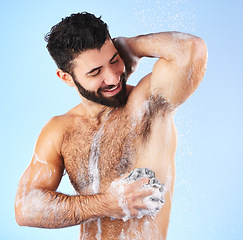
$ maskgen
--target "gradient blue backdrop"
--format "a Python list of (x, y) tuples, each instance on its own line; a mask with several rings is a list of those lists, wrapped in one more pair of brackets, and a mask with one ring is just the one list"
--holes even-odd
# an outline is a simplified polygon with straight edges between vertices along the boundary
[[(0, 220), (0, 238), (4, 240), (61, 239), (78, 239), (79, 227), (54, 230), (38, 229), (17, 226), (14, 217), (14, 199), (19, 178), (31, 159), (35, 142), (42, 127), (52, 116), (64, 113), (80, 101), (77, 93), (58, 79), (55, 74), (56, 66), (48, 54), (43, 38), (53, 25), (72, 13), (85, 10), (102, 16), (109, 25), (112, 36), (130, 36), (157, 31), (177, 30), (192, 33), (201, 37), (207, 42), (209, 55), (208, 68), (202, 84), (188, 101), (182, 105), (175, 118), (178, 130), (177, 174), (168, 240), (184, 239), (189, 240), (243, 240), (242, 209), (242, 160), (243, 152), (242, 129), (243, 116), (242, 112), (243, 64), (243, 35), (242, 30), (243, 20), (242, 16), (243, 2), (239, 0), (232, 1), (190, 0), (154, 0), (92, 1), (70, 0), (12, 1), (1, 1), (0, 13), (0, 44), (1, 102), (0, 147), (1, 170), (0, 179), (1, 189)], [(136, 84), (141, 77), (152, 69), (153, 60), (143, 60), (140, 67), (130, 80), (130, 84)], [(58, 190), (68, 193), (73, 193), (66, 176)]]

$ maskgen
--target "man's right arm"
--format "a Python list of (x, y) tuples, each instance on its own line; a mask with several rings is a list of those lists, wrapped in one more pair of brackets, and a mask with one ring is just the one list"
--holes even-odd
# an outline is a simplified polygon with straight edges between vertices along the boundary
[[(79, 195), (71, 196), (60, 193), (56, 191), (63, 175), (64, 165), (63, 159), (60, 152), (60, 121), (58, 117), (52, 119), (43, 129), (37, 141), (33, 158), (20, 180), (16, 196), (15, 207), (16, 220), (19, 225), (44, 228), (59, 228), (77, 225), (87, 220), (95, 218), (108, 217), (120, 218), (124, 217), (124, 213), (119, 205), (119, 201), (114, 195), (110, 187), (105, 193), (85, 196)], [(146, 208), (142, 199), (152, 193), (140, 191), (140, 186), (149, 180), (144, 179), (138, 184), (129, 186), (128, 190), (126, 194), (130, 210), (135, 216), (137, 213), (137, 209)]]
[(89, 216), (89, 213), (85, 210), (90, 202), (93, 206), (93, 215), (89, 217), (95, 217), (95, 212), (98, 212), (99, 205), (97, 198), (91, 196), (85, 199), (81, 196), (70, 196), (56, 192), (57, 189), (62, 177), (64, 168), (64, 163), (59, 149), (61, 136), (60, 133), (62, 128), (60, 123), (61, 121), (56, 117), (51, 120), (42, 130), (36, 144), (33, 158), (20, 180), (17, 192), (15, 204), (16, 220), (19, 225), (26, 226), (49, 228), (58, 228), (71, 226), (79, 224)]

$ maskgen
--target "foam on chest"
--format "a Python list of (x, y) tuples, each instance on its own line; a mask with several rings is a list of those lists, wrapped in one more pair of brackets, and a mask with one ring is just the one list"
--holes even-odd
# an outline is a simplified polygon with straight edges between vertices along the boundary
[(81, 193), (90, 194), (101, 192), (117, 177), (131, 170), (134, 151), (134, 135), (131, 128), (131, 122), (128, 117), (123, 114), (111, 114), (98, 126), (90, 127), (88, 123), (84, 124), (81, 118), (79, 123), (74, 126), (72, 130), (68, 132), (64, 138), (62, 150), (66, 169), (72, 184), (77, 192)]

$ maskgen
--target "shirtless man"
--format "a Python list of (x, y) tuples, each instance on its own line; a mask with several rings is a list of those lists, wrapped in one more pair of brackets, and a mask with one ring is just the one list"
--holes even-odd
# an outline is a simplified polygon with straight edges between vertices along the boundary
[[(173, 117), (179, 106), (193, 93), (200, 83), (206, 70), (207, 50), (205, 42), (196, 36), (175, 32), (164, 32), (128, 38), (120, 37), (112, 40), (105, 23), (99, 18), (87, 13), (78, 13), (66, 18), (52, 28), (47, 38), (48, 43), (47, 47), (58, 67), (57, 76), (71, 87), (75, 87), (83, 101), (65, 114), (52, 118), (42, 130), (36, 144), (32, 161), (21, 178), (16, 197), (16, 220), (19, 225), (46, 228), (59, 228), (80, 225), (80, 239), (166, 239), (172, 200), (175, 176), (175, 156), (177, 141)], [(154, 187), (143, 187), (149, 185), (149, 175), (131, 182), (127, 181), (129, 172), (137, 168), (147, 168), (154, 171), (156, 179), (166, 186), (165, 203), (156, 216), (149, 214), (140, 215), (141, 211), (149, 208), (145, 200), (152, 196)], [(158, 58), (151, 73), (145, 76), (135, 87), (126, 85), (127, 78), (131, 75), (142, 57), (151, 57)], [(72, 196), (66, 195), (56, 191), (63, 175), (65, 169), (77, 194)]]

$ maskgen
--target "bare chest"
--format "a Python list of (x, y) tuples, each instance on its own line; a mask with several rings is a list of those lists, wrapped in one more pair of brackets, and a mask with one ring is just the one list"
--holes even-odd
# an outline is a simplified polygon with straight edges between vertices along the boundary
[[(166, 175), (168, 167), (168, 161), (173, 154), (174, 150), (171, 146), (171, 135), (168, 131), (169, 121), (164, 116), (164, 109), (168, 106), (158, 99), (156, 103), (154, 99), (147, 103), (147, 106), (141, 110), (141, 119), (137, 120), (132, 111), (128, 111), (117, 110), (109, 114), (101, 120), (101, 124), (97, 125), (81, 118), (75, 123), (71, 130), (68, 130), (64, 136), (62, 147), (62, 154), (64, 158), (65, 167), (71, 182), (76, 191), (80, 194), (93, 194), (103, 192), (110, 184), (114, 179), (125, 173), (129, 172), (136, 167), (148, 167), (158, 172), (159, 175)], [(161, 166), (161, 172), (159, 170), (158, 166)], [(164, 165), (160, 163), (164, 161)]]
[(109, 116), (105, 119), (97, 126), (92, 127), (89, 123), (85, 124), (81, 121), (76, 124), (71, 131), (69, 131), (65, 134), (62, 149), (62, 154), (64, 158), (65, 167), (71, 182), (76, 191), (81, 194), (92, 194), (102, 192), (106, 189), (115, 178), (131, 170), (135, 160), (134, 143), (135, 137), (131, 120), (124, 115), (120, 115)]

